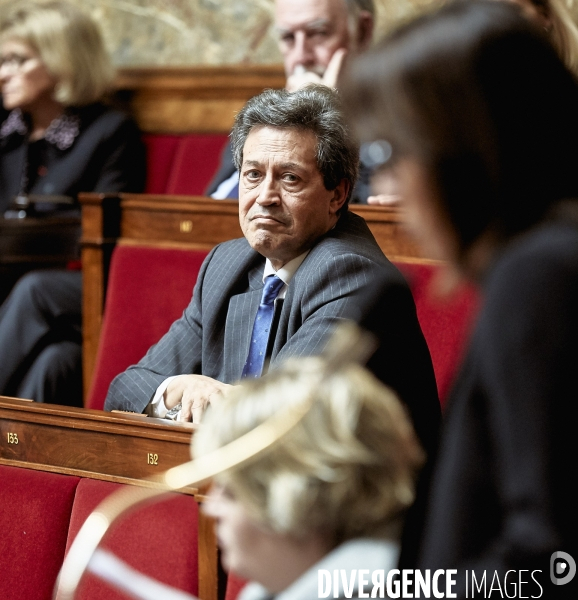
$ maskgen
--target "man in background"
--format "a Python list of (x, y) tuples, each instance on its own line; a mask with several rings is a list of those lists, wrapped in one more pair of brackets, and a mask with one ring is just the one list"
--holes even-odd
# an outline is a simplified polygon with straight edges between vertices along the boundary
[[(373, 0), (275, 0), (275, 27), (287, 77), (286, 86), (287, 91), (294, 91), (312, 83), (335, 87), (346, 55), (365, 51), (371, 44), (375, 20), (375, 9)], [(216, 199), (238, 199), (239, 175), (233, 163), (231, 148), (228, 143), (223, 152), (220, 168), (205, 192)], [(370, 169), (362, 161), (358, 180), (352, 195), (352, 203), (366, 203), (370, 194)]]

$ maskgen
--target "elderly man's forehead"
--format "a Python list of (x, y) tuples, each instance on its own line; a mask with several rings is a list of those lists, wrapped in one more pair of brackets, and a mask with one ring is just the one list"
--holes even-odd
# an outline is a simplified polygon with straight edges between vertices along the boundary
[(345, 0), (276, 0), (276, 28), (281, 31), (286, 30), (295, 30), (301, 28), (309, 28), (332, 25), (338, 20), (343, 20), (348, 18), (348, 5)]

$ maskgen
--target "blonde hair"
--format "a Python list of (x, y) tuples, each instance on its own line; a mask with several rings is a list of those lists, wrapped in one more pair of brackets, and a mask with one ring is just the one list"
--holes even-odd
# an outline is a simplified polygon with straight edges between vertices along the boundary
[(552, 28), (549, 34), (553, 43), (566, 65), (576, 74), (578, 74), (578, 27), (572, 17), (567, 5), (564, 0), (542, 0), (545, 4), (545, 8), (552, 24)]
[(114, 70), (107, 53), (98, 27), (90, 17), (77, 7), (65, 1), (35, 2), (24, 2), (17, 0), (3, 10), (0, 26), (0, 42), (12, 39), (23, 41), (32, 47), (40, 56), (47, 69), (57, 81), (54, 98), (65, 106), (82, 106), (99, 100), (110, 86), (114, 76)]
[(316, 531), (328, 536), (335, 545), (357, 536), (397, 536), (400, 516), (413, 501), (415, 474), (424, 457), (407, 416), (394, 394), (364, 369), (356, 365), (346, 367), (319, 385), (320, 359), (292, 359), (281, 368), (260, 379), (246, 381), (232, 390), (223, 401), (211, 406), (193, 440), (194, 456), (203, 455), (228, 443), (254, 428), (283, 406), (296, 404), (313, 393), (316, 401), (304, 419), (264, 455), (220, 475), (216, 481), (226, 486), (243, 505), (251, 517), (276, 532), (301, 537)]

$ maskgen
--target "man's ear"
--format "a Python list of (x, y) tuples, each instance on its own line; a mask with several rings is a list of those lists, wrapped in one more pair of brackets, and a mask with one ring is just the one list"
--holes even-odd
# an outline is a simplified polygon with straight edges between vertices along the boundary
[(333, 197), (330, 203), (330, 213), (335, 214), (342, 208), (346, 201), (349, 193), (351, 183), (344, 177), (333, 191)]
[(362, 52), (368, 49), (372, 41), (374, 26), (374, 17), (369, 11), (360, 11), (358, 18), (357, 29), (357, 51)]

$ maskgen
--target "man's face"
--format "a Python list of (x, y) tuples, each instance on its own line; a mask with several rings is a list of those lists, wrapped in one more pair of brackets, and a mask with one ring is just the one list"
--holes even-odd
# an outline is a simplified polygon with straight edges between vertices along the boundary
[(346, 200), (349, 184), (345, 179), (332, 192), (325, 189), (322, 175), (317, 166), (316, 157), (317, 140), (314, 132), (293, 128), (280, 128), (261, 126), (252, 129), (244, 145), (239, 188), (239, 208), (241, 229), (252, 248), (270, 260), (275, 268), (279, 268), (311, 247), (319, 237), (331, 229), (337, 221), (337, 212)]
[(348, 12), (345, 0), (276, 0), (276, 25), (279, 36), (279, 45), (283, 58), (287, 78), (294, 73), (296, 67), (300, 65), (308, 71), (314, 71), (317, 75), (322, 76), (333, 55), (338, 48), (351, 49), (354, 42), (350, 36)]

